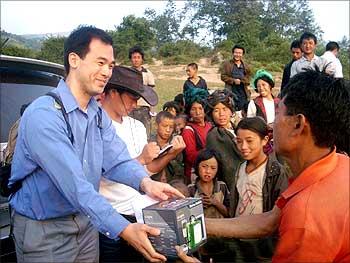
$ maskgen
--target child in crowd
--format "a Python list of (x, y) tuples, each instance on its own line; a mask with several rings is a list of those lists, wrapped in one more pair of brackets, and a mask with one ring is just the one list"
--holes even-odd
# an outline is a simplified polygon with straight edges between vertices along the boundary
[(163, 111), (167, 111), (171, 113), (174, 117), (178, 115), (180, 113), (180, 109), (178, 104), (174, 101), (170, 101), (166, 102), (163, 106)]
[(253, 86), (255, 91), (259, 93), (259, 96), (249, 102), (247, 113), (247, 117), (251, 117), (258, 116), (262, 117), (267, 123), (268, 125), (272, 127), (275, 117), (275, 112), (277, 105), (279, 102), (279, 98), (275, 98), (272, 94), (272, 89), (275, 83), (271, 74), (265, 70), (262, 69), (257, 71), (253, 79)]
[(184, 95), (181, 93), (177, 94), (174, 98), (174, 101), (178, 104), (180, 111), (180, 113), (184, 113), (185, 102), (184, 101)]
[(195, 173), (198, 177), (196, 179), (195, 183), (188, 186), (190, 193), (191, 197), (198, 197), (202, 199), (204, 210), (205, 217), (214, 218), (221, 218), (228, 217), (229, 197), (229, 192), (227, 187), (225, 183), (217, 180), (217, 176), (221, 170), (221, 166), (218, 160), (220, 159), (216, 151), (207, 149), (203, 149), (198, 155), (195, 162)]
[(186, 90), (190, 88), (199, 88), (207, 90), (208, 88), (205, 80), (200, 76), (198, 76), (198, 65), (195, 63), (189, 63), (186, 68), (186, 72), (188, 76), (188, 78), (185, 82), (183, 88), (183, 92), (184, 94)]
[[(172, 141), (175, 128), (175, 118), (170, 112), (166, 111), (162, 111), (157, 114), (155, 122), (156, 122), (156, 136), (150, 139), (157, 143), (160, 148), (162, 149), (172, 143)], [(182, 160), (182, 154), (178, 154), (176, 158), (170, 161), (166, 167), (163, 170), (156, 174), (152, 175), (152, 179), (159, 181), (165, 182), (169, 182), (171, 180), (175, 178), (184, 178), (184, 166)]]
[(179, 134), (180, 135), (185, 127), (186, 127), (187, 121), (187, 115), (185, 114), (180, 114), (175, 117), (175, 130), (176, 134)]
[(275, 112), (280, 99), (276, 97), (276, 99), (272, 94), (272, 89), (274, 86), (274, 81), (272, 75), (268, 72), (262, 69), (257, 71), (254, 77), (253, 82), (254, 89), (259, 93), (259, 96), (249, 102), (247, 113), (247, 117), (261, 116), (267, 123), (269, 131), (269, 140), (264, 148), (264, 152), (268, 154), (273, 153), (273, 124), (275, 117)]
[[(220, 159), (216, 151), (207, 149), (203, 149), (199, 153), (195, 162), (195, 172), (198, 176), (194, 184), (190, 184), (188, 188), (191, 196), (201, 198), (203, 203), (204, 211), (204, 216), (210, 218), (221, 218), (228, 217), (229, 197), (229, 191), (225, 183), (216, 179), (221, 172), (222, 166), (219, 161)], [(225, 262), (231, 259), (232, 255), (229, 253), (231, 252), (225, 239), (221, 238), (209, 237), (206, 244), (199, 249), (199, 255), (202, 262)]]
[[(288, 182), (287, 173), (277, 160), (274, 155), (268, 155), (264, 153), (263, 148), (268, 143), (268, 126), (262, 117), (253, 117), (251, 118), (246, 118), (240, 121), (236, 129), (236, 136), (237, 146), (242, 156), (246, 160), (238, 168), (235, 178), (234, 185), (231, 189), (230, 212), (230, 217), (236, 217), (254, 214), (258, 214), (272, 210), (277, 199), (283, 191), (287, 188)], [(244, 260), (256, 262), (257, 257), (271, 257), (272, 255), (275, 242), (277, 241), (275, 237), (266, 239), (262, 239), (255, 241), (238, 241), (241, 253), (243, 254)]]

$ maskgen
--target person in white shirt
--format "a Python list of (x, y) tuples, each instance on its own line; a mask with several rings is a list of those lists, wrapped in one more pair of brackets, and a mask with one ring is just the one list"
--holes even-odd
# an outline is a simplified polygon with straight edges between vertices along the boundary
[(263, 118), (268, 124), (271, 128), (275, 118), (275, 110), (280, 99), (274, 97), (272, 94), (272, 89), (275, 85), (273, 77), (268, 71), (262, 69), (257, 71), (253, 79), (253, 86), (255, 91), (259, 93), (259, 96), (249, 102), (248, 107), (247, 113), (247, 117), (252, 117), (259, 116)]
[[(145, 68), (143, 64), (145, 59), (144, 52), (140, 46), (135, 46), (129, 49), (129, 57), (131, 64), (131, 68), (135, 69), (141, 73), (143, 78), (143, 84), (148, 86), (154, 89), (155, 85), (155, 80), (154, 76), (150, 70)], [(147, 134), (147, 138), (150, 139), (151, 129), (151, 117), (156, 115), (154, 111), (155, 111), (154, 107), (141, 97), (137, 102), (137, 107), (129, 113), (129, 116), (142, 122), (146, 128)]]
[[(147, 143), (146, 127), (139, 121), (128, 116), (129, 112), (136, 108), (137, 100), (141, 97), (145, 99), (152, 107), (158, 103), (158, 97), (152, 88), (143, 85), (142, 76), (138, 71), (128, 67), (116, 66), (113, 70), (112, 76), (105, 88), (104, 92), (99, 98), (101, 104), (104, 109), (112, 120), (112, 124), (115, 126), (117, 134), (126, 144), (131, 157), (136, 159), (142, 164), (150, 175), (160, 171), (186, 147), (180, 135), (172, 141), (173, 147), (168, 153), (161, 157), (157, 158), (160, 150), (159, 146), (153, 142)], [(141, 194), (135, 190), (123, 184), (115, 183), (108, 180), (102, 180), (100, 186), (100, 192), (112, 205), (118, 212), (131, 222), (135, 221), (134, 212), (132, 204)], [(122, 240), (110, 240), (100, 234), (100, 262), (111, 262), (139, 261), (143, 259), (140, 254)]]
[(315, 53), (316, 48), (317, 44), (317, 39), (315, 35), (309, 32), (306, 32), (301, 35), (300, 39), (301, 47), (303, 54), (303, 56), (292, 64), (290, 77), (293, 78), (292, 77), (298, 73), (303, 72), (307, 69), (316, 69), (316, 68), (322, 71), (325, 64), (323, 58), (318, 57)]
[(321, 56), (325, 61), (326, 72), (336, 78), (343, 78), (342, 66), (339, 59), (337, 58), (339, 51), (340, 48), (337, 42), (331, 41), (327, 43), (325, 53)]

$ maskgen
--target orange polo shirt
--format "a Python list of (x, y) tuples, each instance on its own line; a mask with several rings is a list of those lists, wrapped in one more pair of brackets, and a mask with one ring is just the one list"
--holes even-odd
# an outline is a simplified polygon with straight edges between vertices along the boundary
[(316, 162), (304, 170), (281, 195), (276, 204), (281, 210), (281, 219), (279, 228), (280, 238), (273, 258), (273, 262), (350, 262), (349, 207), (349, 182), (350, 178), (349, 173), (349, 157), (341, 154), (338, 154), (334, 151), (322, 159)]

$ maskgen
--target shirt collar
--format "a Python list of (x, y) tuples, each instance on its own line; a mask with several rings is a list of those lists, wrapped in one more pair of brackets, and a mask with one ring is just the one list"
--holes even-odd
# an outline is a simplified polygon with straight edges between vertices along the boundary
[[(60, 81), (57, 87), (57, 91), (60, 96), (61, 99), (67, 113), (71, 112), (78, 108), (79, 110), (79, 106), (76, 100), (71, 91), (64, 80), (60, 80)], [(94, 97), (91, 97), (87, 108), (89, 113), (95, 114), (98, 110), (98, 104), (95, 99)]]
[(336, 153), (336, 148), (332, 152), (323, 158), (317, 161), (307, 168), (298, 176), (296, 178), (282, 194), (281, 194), (283, 198), (288, 199), (293, 196), (299, 192), (321, 180), (330, 174), (336, 167), (338, 161), (338, 157)]
[[(304, 55), (301, 57), (301, 61), (309, 61)], [(311, 61), (317, 60), (319, 58), (315, 53), (314, 56)]]

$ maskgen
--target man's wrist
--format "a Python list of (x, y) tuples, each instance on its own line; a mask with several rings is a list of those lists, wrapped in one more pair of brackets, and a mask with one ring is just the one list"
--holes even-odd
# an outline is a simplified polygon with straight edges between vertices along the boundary
[(148, 177), (144, 177), (141, 181), (140, 186), (140, 190), (143, 192), (147, 192), (145, 191), (147, 183), (151, 182), (153, 180)]

